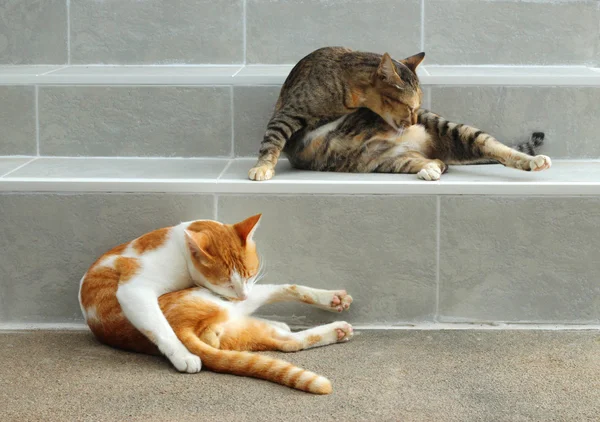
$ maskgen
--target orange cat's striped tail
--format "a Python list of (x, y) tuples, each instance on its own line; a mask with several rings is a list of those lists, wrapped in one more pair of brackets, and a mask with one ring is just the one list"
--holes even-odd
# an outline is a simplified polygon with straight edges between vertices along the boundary
[(217, 372), (257, 378), (266, 380), (304, 391), (316, 394), (329, 394), (333, 390), (330, 381), (326, 378), (309, 371), (305, 370), (285, 361), (254, 353), (216, 349), (203, 342), (194, 334), (188, 334), (183, 342), (190, 352), (199, 356), (204, 366), (210, 370)]

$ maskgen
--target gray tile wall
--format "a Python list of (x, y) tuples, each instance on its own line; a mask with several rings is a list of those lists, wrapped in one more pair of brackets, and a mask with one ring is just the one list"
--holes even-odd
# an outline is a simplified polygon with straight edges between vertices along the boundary
[(421, 0), (346, 0), (342, 1), (324, 0), (281, 1), (275, 0), (247, 0), (247, 63), (294, 63), (315, 49), (329, 45), (341, 45), (358, 50), (387, 52), (396, 57), (405, 57), (419, 52), (421, 45)]
[(98, 256), (115, 246), (156, 228), (196, 219), (213, 219), (213, 195), (119, 194), (66, 194), (62, 195), (42, 194), (0, 194), (0, 251), (0, 320), (6, 322), (65, 322), (82, 320), (78, 300), (79, 281), (87, 269)]
[[(479, 197), (333, 196), (225, 195), (161, 194), (29, 194), (0, 194), (0, 291), (0, 322), (57, 322), (80, 321), (77, 293), (80, 278), (96, 257), (113, 246), (156, 228), (198, 218), (214, 218), (214, 200), (218, 200), (217, 217), (221, 222), (232, 223), (262, 211), (263, 219), (255, 238), (269, 268), (264, 283), (296, 283), (323, 288), (346, 288), (355, 298), (352, 311), (339, 316), (303, 306), (275, 305), (265, 308), (260, 314), (300, 325), (313, 324), (342, 318), (357, 324), (402, 324), (420, 322), (498, 322), (600, 323), (599, 249), (600, 199), (580, 197), (533, 198)], [(436, 211), (440, 200), (440, 216)]]
[(284, 316), (284, 320), (298, 324), (344, 319), (356, 323), (393, 323), (411, 321), (431, 321), (435, 308), (435, 275), (436, 216), (435, 197), (373, 196), (218, 196), (218, 219), (229, 224), (260, 211), (264, 215), (256, 235), (260, 251), (266, 258), (268, 273), (264, 283), (296, 283), (322, 288), (345, 288), (355, 299), (352, 312), (341, 315), (311, 310), (301, 306), (277, 305), (264, 310), (261, 314)]
[(527, 139), (533, 131), (542, 131), (546, 133), (545, 145), (542, 152), (554, 158), (600, 158), (600, 144), (598, 140), (598, 127), (600, 127), (600, 114), (597, 110), (600, 103), (600, 87), (503, 87), (483, 86), (481, 87), (432, 87), (432, 110), (448, 119), (468, 124), (489, 132), (500, 140), (509, 144)]
[(234, 133), (235, 143), (234, 152), (236, 157), (253, 157), (257, 156), (268, 122), (272, 115), (281, 87), (279, 86), (250, 86), (246, 87), (234, 87)]
[(532, 64), (539, 65), (562, 64), (588, 64), (596, 62), (595, 52), (600, 34), (600, 3), (596, 0), (560, 1), (551, 0), (543, 1), (499, 0), (425, 0), (425, 31), (424, 42), (429, 64)]
[(165, 157), (214, 156), (231, 156), (231, 89), (227, 87), (94, 87), (67, 86), (63, 87), (39, 87), (40, 151), (42, 155), (59, 156), (161, 156)]
[(441, 202), (440, 264), (440, 283), (439, 312), (441, 321), (493, 321), (534, 322), (543, 321), (600, 322), (600, 261), (597, 254), (600, 249), (600, 199), (594, 198), (521, 198), (442, 197)]
[(327, 45), (344, 45), (357, 49), (389, 52), (397, 57), (412, 54), (424, 47), (430, 64), (600, 64), (600, 5), (597, 0), (486, 0), (300, 0), (290, 1), (268, 0), (184, 0), (174, 4), (158, 0), (107, 0), (4, 0), (0, 6), (0, 64), (75, 64), (272, 63), (293, 63), (314, 49)]
[(243, 59), (243, 47), (242, 0), (186, 0), (174, 2), (159, 0), (112, 0), (106, 1), (84, 0), (71, 0), (71, 45), (72, 63), (77, 64), (97, 63), (116, 64), (162, 64), (185, 63), (241, 63)]
[[(40, 154), (52, 156), (131, 156), (200, 157), (222, 156), (255, 157), (279, 92), (280, 86), (200, 86), (192, 87), (170, 86), (40, 86), (39, 93)], [(488, 132), (507, 144), (526, 140), (534, 130), (546, 132), (546, 138), (542, 152), (554, 158), (600, 158), (597, 129), (600, 125), (600, 114), (596, 112), (600, 99), (600, 87), (432, 86), (425, 89), (424, 108), (430, 97), (432, 110), (451, 120), (471, 125)], [(0, 86), (0, 155), (36, 155), (35, 87), (30, 86)], [(232, 135), (235, 145), (232, 153)]]
[(600, 5), (597, 0), (455, 0), (299, 0), (291, 1), (269, 0), (183, 0), (175, 4), (158, 0), (4, 0), (0, 6), (0, 64), (160, 64), (219, 63), (294, 63), (312, 50), (327, 45), (344, 45), (356, 49), (389, 52), (398, 58), (424, 49), (428, 54), (427, 64), (600, 64)]
[(67, 10), (67, 0), (1, 0), (0, 5), (0, 64), (18, 65), (29, 64), (64, 64), (68, 61)]
[(34, 86), (0, 86), (0, 156), (5, 155), (36, 155), (37, 151), (36, 140), (35, 90)]

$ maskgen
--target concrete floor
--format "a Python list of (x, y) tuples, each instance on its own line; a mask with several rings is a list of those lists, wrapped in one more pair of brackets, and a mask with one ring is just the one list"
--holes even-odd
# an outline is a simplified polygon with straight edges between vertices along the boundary
[(264, 381), (208, 372), (191, 375), (178, 374), (161, 358), (116, 351), (98, 344), (88, 332), (0, 332), (0, 421), (311, 421), (543, 421), (600, 420), (600, 331), (362, 331), (348, 343), (286, 355), (287, 359), (331, 379), (335, 391), (330, 396), (314, 396)]

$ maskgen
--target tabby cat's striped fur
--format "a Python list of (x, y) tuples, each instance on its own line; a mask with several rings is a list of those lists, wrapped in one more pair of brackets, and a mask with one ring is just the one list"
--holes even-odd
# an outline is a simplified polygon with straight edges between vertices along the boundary
[(418, 125), (412, 125), (401, 131), (394, 130), (374, 112), (365, 108), (312, 131), (300, 133), (287, 144), (285, 152), (293, 166), (300, 169), (323, 171), (352, 172), (415, 173), (421, 178), (427, 180), (438, 180), (447, 169), (447, 164), (501, 163), (507, 166), (528, 171), (537, 171), (550, 167), (550, 158), (541, 155), (533, 156), (543, 142), (544, 134), (539, 132), (533, 134), (529, 141), (518, 145), (514, 149), (504, 145), (496, 140), (490, 135), (470, 126), (453, 123), (427, 110), (418, 110)]
[[(272, 178), (274, 166), (282, 148), (295, 168), (323, 171), (356, 172), (414, 173), (424, 180), (438, 180), (447, 169), (447, 164), (500, 163), (506, 166), (528, 171), (538, 171), (551, 167), (551, 158), (541, 155), (534, 156), (544, 137), (544, 133), (534, 133), (531, 140), (514, 148), (504, 145), (488, 134), (471, 126), (451, 122), (429, 111), (420, 109), (422, 95), (416, 70), (424, 57), (423, 53), (399, 62), (371, 53), (359, 53), (339, 48), (323, 48), (301, 60), (291, 72), (282, 88), (273, 118), (269, 123), (261, 148), (258, 163), (249, 173), (250, 179), (263, 180)], [(327, 100), (331, 111), (326, 117)], [(331, 63), (340, 64), (338, 68)]]
[[(416, 123), (416, 111), (421, 102), (422, 93), (415, 72), (424, 57), (423, 52), (398, 62), (392, 60), (388, 54), (380, 55), (371, 53), (357, 52), (341, 47), (327, 47), (315, 51), (304, 58), (292, 69), (283, 86), (272, 117), (268, 124), (261, 146), (257, 164), (249, 171), (249, 178), (253, 180), (266, 180), (273, 177), (276, 163), (282, 150), (292, 136), (303, 130), (312, 130), (327, 122), (356, 111), (362, 107), (367, 107), (381, 116), (391, 126), (398, 129), (404, 126), (406, 121)], [(403, 103), (403, 107), (396, 106)]]

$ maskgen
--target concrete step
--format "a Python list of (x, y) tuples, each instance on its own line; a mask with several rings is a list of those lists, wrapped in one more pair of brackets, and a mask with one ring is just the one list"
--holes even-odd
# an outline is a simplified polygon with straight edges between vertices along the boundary
[(343, 45), (356, 49), (389, 53), (398, 57), (426, 50), (435, 64), (571, 65), (600, 64), (600, 11), (596, 0), (561, 1), (549, 0), (525, 1), (433, 0), (379, 0), (371, 4), (360, 0), (346, 0), (342, 3), (329, 0), (305, 0), (298, 2), (263, 0), (181, 0), (175, 9), (169, 4), (155, 0), (150, 1), (124, 0), (118, 2), (49, 0), (26, 5), (3, 8), (3, 21), (12, 23), (2, 30), (3, 38), (0, 60), (3, 64), (236, 64), (294, 63), (309, 52), (326, 45)]
[[(269, 66), (77, 66), (57, 67), (13, 66), (0, 68), (0, 123), (4, 130), (0, 137), (0, 155), (49, 156), (145, 157), (249, 157), (256, 155), (281, 86), (292, 65)], [(509, 143), (525, 140), (534, 131), (544, 131), (546, 135), (545, 153), (553, 158), (578, 159), (595, 159), (600, 157), (600, 145), (596, 129), (600, 124), (600, 114), (595, 111), (600, 99), (600, 70), (590, 67), (516, 66), (424, 66), (420, 71), (425, 93), (423, 105), (454, 121), (469, 123)]]
[(333, 394), (317, 397), (265, 381), (203, 371), (193, 375), (179, 374), (162, 358), (117, 351), (97, 343), (89, 332), (24, 332), (0, 333), (0, 396), (3, 404), (0, 413), (1, 420), (89, 421), (141, 420), (146, 421), (196, 421), (200, 420), (239, 421), (341, 421), (487, 421), (596, 420), (600, 410), (600, 362), (598, 358), (600, 339), (599, 331), (359, 331), (350, 342), (291, 354), (271, 354), (328, 377), (332, 381)]
[[(232, 223), (260, 211), (265, 215), (256, 239), (269, 267), (266, 283), (294, 282), (324, 288), (347, 288), (356, 299), (356, 310), (348, 316), (349, 322), (371, 326), (403, 326), (416, 324), (475, 323), (598, 324), (600, 320), (600, 286), (597, 281), (600, 265), (594, 254), (600, 249), (600, 198), (600, 162), (558, 161), (548, 172), (524, 173), (498, 166), (453, 166), (440, 182), (421, 182), (413, 175), (362, 175), (293, 171), (283, 160), (272, 182), (248, 182), (246, 175), (254, 160), (174, 159), (7, 158), (0, 161), (0, 166), (6, 174), (0, 179), (0, 250), (0, 323), (81, 323), (77, 294), (80, 277), (97, 257), (109, 248), (155, 229), (195, 219), (215, 219)], [(325, 312), (273, 306), (263, 312), (295, 325), (320, 323), (337, 317)]]

